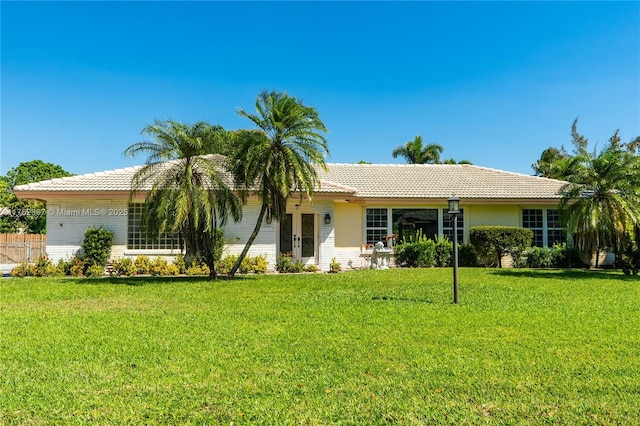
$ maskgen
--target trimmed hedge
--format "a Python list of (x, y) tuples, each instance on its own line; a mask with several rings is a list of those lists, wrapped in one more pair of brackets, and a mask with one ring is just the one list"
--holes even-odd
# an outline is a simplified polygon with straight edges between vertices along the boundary
[(496, 264), (500, 267), (502, 267), (501, 259), (503, 255), (513, 250), (521, 252), (530, 247), (533, 239), (533, 230), (518, 227), (504, 226), (478, 226), (470, 229), (469, 234), (470, 242), (477, 251), (480, 262), (486, 264), (483, 266), (491, 266), (490, 263)]

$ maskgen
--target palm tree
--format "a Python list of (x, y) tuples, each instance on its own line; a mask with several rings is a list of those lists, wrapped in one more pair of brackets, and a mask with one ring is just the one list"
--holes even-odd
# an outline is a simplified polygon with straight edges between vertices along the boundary
[(179, 233), (183, 236), (186, 255), (204, 260), (209, 267), (211, 276), (215, 278), (215, 264), (216, 230), (227, 221), (229, 214), (236, 221), (240, 220), (242, 213), (240, 202), (229, 187), (221, 170), (225, 157), (211, 153), (221, 150), (226, 132), (220, 127), (201, 122), (191, 125), (170, 120), (161, 121), (156, 120), (153, 125), (146, 126), (141, 132), (155, 140), (136, 143), (125, 150), (125, 155), (134, 156), (143, 152), (148, 154), (145, 165), (134, 174), (130, 196), (131, 202), (139, 192), (146, 192), (143, 214), (143, 220), (148, 238), (155, 238), (161, 233)]
[(318, 183), (317, 174), (313, 164), (326, 168), (324, 159), (329, 153), (326, 140), (323, 134), (328, 131), (315, 108), (303, 105), (301, 101), (282, 92), (270, 92), (264, 91), (257, 98), (255, 106), (257, 114), (250, 114), (242, 109), (238, 109), (238, 114), (251, 120), (257, 127), (259, 131), (241, 133), (237, 139), (238, 147), (236, 170), (237, 181), (249, 192), (256, 194), (262, 205), (253, 231), (229, 275), (233, 277), (260, 230), (263, 219), (279, 221), (286, 216), (287, 201), (293, 193), (306, 194), (310, 199)]
[(421, 136), (416, 136), (413, 140), (408, 142), (404, 145), (395, 147), (392, 153), (393, 158), (400, 156), (404, 157), (409, 164), (436, 164), (440, 163), (440, 155), (443, 151), (443, 146), (433, 143), (423, 146), (423, 140)]
[(570, 182), (563, 190), (563, 197), (560, 203), (561, 216), (577, 248), (592, 255), (596, 253), (596, 268), (598, 264), (598, 254), (602, 249), (611, 248), (619, 252), (628, 242), (629, 231), (640, 223), (640, 157), (635, 156), (616, 144), (613, 137), (602, 152), (587, 152), (586, 143), (576, 145), (573, 173), (565, 178)]

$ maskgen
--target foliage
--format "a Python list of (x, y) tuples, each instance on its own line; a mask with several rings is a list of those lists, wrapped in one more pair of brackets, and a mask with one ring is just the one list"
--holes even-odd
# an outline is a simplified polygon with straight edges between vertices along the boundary
[(633, 244), (629, 244), (625, 250), (621, 253), (616, 256), (616, 267), (622, 269), (625, 275), (637, 275), (640, 270), (640, 250), (633, 247)]
[(83, 258), (76, 256), (71, 259), (69, 266), (69, 275), (76, 277), (84, 276), (86, 270), (89, 265), (87, 261)]
[(583, 261), (580, 251), (575, 248), (567, 246), (567, 243), (556, 243), (553, 247), (553, 267), (558, 268), (584, 268), (590, 266)]
[(191, 125), (170, 120), (156, 120), (153, 125), (146, 126), (142, 132), (154, 141), (143, 141), (128, 147), (124, 154), (131, 156), (147, 152), (148, 157), (144, 166), (136, 172), (132, 182), (131, 200), (143, 190), (146, 194), (142, 218), (145, 231), (148, 237), (153, 239), (163, 233), (181, 233), (187, 256), (194, 256), (205, 261), (209, 267), (211, 274), (215, 278), (215, 263), (221, 255), (219, 234), (216, 230), (227, 222), (229, 215), (236, 221), (240, 220), (242, 213), (240, 201), (230, 188), (223, 175), (227, 166), (225, 156), (209, 154), (219, 153), (226, 154), (230, 152), (226, 147), (228, 134), (220, 127), (201, 122)]
[(335, 257), (334, 257), (330, 263), (330, 266), (329, 273), (337, 273), (341, 271), (342, 269), (341, 263), (337, 261)]
[(562, 191), (563, 198), (560, 203), (561, 218), (571, 236), (575, 247), (588, 254), (611, 248), (618, 252), (629, 243), (629, 232), (640, 223), (640, 157), (622, 149), (613, 137), (601, 152), (590, 152), (582, 145), (575, 157), (577, 164), (575, 173), (567, 178), (570, 183)]
[(181, 254), (177, 254), (175, 258), (173, 264), (178, 268), (179, 274), (184, 274), (186, 271), (186, 267), (185, 256)]
[(485, 266), (489, 266), (487, 260), (494, 262), (500, 267), (502, 267), (501, 257), (513, 250), (521, 252), (530, 246), (533, 238), (533, 231), (524, 228), (505, 226), (478, 226), (470, 229), (469, 234), (470, 242), (474, 247), (478, 255), (479, 260), (484, 260)]
[(138, 255), (134, 261), (134, 265), (136, 269), (136, 273), (139, 274), (149, 274), (151, 270), (151, 261), (148, 256), (144, 255)]
[(417, 234), (405, 239), (395, 247), (395, 261), (397, 265), (408, 267), (412, 267), (429, 268), (435, 266), (436, 247), (436, 243), (424, 236), (419, 231)]
[(97, 228), (89, 228), (85, 231), (82, 246), (82, 254), (89, 266), (98, 265), (105, 267), (110, 257), (114, 235), (113, 231), (103, 229), (101, 226)]
[(436, 267), (447, 267), (452, 266), (453, 262), (453, 243), (447, 237), (437, 236), (435, 243), (435, 250), (434, 263)]
[(317, 265), (313, 264), (308, 264), (310, 265), (305, 265), (303, 268), (303, 272), (314, 273), (319, 271), (319, 267)]
[(549, 268), (554, 267), (554, 258), (553, 249), (546, 247), (530, 247), (527, 251), (527, 266), (531, 268)]
[(494, 270), (460, 268), (460, 307), (451, 305), (451, 269), (394, 269), (383, 271), (364, 270), (338, 274), (246, 276), (239, 282), (222, 280), (214, 287), (205, 278), (106, 278), (91, 280), (91, 285), (78, 285), (84, 279), (54, 279), (4, 280), (0, 286), (2, 345), (1, 424), (210, 424), (409, 425), (413, 424), (474, 425), (636, 425), (640, 404), (636, 391), (640, 376), (637, 352), (639, 280), (614, 271)]
[(238, 258), (238, 256), (234, 255), (227, 255), (221, 259), (217, 264), (216, 266), (218, 274), (219, 273), (225, 275), (229, 273)]
[(477, 254), (474, 247), (470, 244), (462, 244), (458, 246), (458, 260), (459, 266), (464, 267), (478, 267), (478, 261)]
[(329, 153), (324, 133), (328, 132), (316, 109), (305, 105), (299, 100), (282, 92), (270, 92), (264, 91), (258, 97), (255, 104), (256, 114), (250, 114), (242, 109), (238, 110), (239, 115), (248, 119), (256, 125), (258, 132), (244, 132), (237, 138), (236, 165), (234, 171), (236, 183), (242, 189), (244, 198), (250, 193), (257, 196), (261, 204), (261, 208), (253, 230), (229, 275), (234, 276), (258, 234), (264, 219), (279, 221), (285, 217), (288, 198), (294, 193), (306, 195), (310, 201), (319, 181), (314, 164), (326, 168), (324, 159)]
[(254, 258), (254, 260), (252, 266), (252, 271), (257, 274), (263, 274), (267, 272), (268, 268), (268, 263), (266, 255), (259, 255)]
[(35, 268), (34, 265), (27, 262), (25, 262), (17, 265), (10, 270), (10, 275), (15, 278), (22, 278), (27, 277), (34, 276), (35, 272)]
[(10, 169), (5, 177), (0, 177), (0, 207), (8, 208), (11, 214), (0, 216), (0, 233), (7, 233), (17, 232), (20, 228), (26, 233), (46, 233), (46, 204), (40, 201), (32, 200), (19, 200), (13, 193), (14, 186), (50, 179), (68, 176), (72, 176), (60, 166), (38, 160), (22, 162), (17, 167)]
[(400, 156), (404, 157), (407, 163), (414, 164), (435, 164), (440, 163), (440, 155), (443, 151), (443, 146), (433, 143), (423, 146), (423, 140), (421, 136), (416, 136), (413, 140), (408, 142), (404, 145), (395, 147), (392, 153), (393, 158)]
[(165, 259), (159, 256), (151, 262), (150, 269), (150, 274), (153, 276), (158, 276), (169, 275), (167, 267), (168, 267), (168, 261)]
[(186, 270), (186, 274), (191, 276), (198, 275), (210, 275), (210, 271), (207, 264), (197, 264), (192, 266), (191, 266)]
[(280, 273), (299, 273), (303, 271), (304, 265), (299, 261), (294, 260), (294, 256), (290, 253), (280, 253), (277, 258), (276, 265), (276, 271)]
[(104, 276), (105, 268), (104, 266), (97, 263), (96, 263), (88, 265), (84, 273), (85, 277), (100, 277)]
[(136, 265), (135, 265), (133, 260), (129, 258), (120, 258), (113, 261), (113, 269), (115, 274), (119, 276), (132, 276), (136, 275), (137, 271)]

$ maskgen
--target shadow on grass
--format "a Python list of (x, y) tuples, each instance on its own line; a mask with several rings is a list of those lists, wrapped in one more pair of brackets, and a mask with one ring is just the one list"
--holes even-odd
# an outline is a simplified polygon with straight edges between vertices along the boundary
[(422, 299), (406, 297), (386, 296), (374, 296), (373, 295), (372, 300), (377, 301), (398, 301), (403, 302), (422, 303), (433, 304), (434, 302), (428, 299)]
[(623, 275), (622, 271), (610, 270), (570, 269), (496, 269), (487, 271), (491, 274), (509, 277), (521, 277), (547, 279), (562, 279), (571, 280), (594, 279), (626, 281), (640, 281), (640, 276)]
[(248, 279), (248, 277), (238, 276), (231, 278), (224, 276), (218, 276), (216, 280), (206, 276), (188, 276), (182, 275), (180, 276), (146, 276), (118, 277), (114, 276), (89, 278), (85, 277), (75, 278), (65, 277), (60, 280), (72, 283), (92, 285), (103, 284), (125, 285), (132, 286), (155, 285), (161, 285), (175, 283), (198, 283), (207, 282), (213, 284), (221, 282), (237, 282), (239, 283)]

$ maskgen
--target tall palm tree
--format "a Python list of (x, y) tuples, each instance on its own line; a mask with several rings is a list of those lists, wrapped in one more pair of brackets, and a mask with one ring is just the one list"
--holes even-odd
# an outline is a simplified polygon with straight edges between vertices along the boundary
[(436, 164), (440, 163), (440, 155), (444, 150), (442, 146), (434, 143), (427, 144), (426, 146), (423, 146), (423, 140), (421, 136), (416, 136), (413, 140), (408, 142), (404, 145), (395, 147), (392, 153), (393, 158), (400, 156), (404, 157), (409, 164)]
[(310, 199), (318, 183), (317, 174), (313, 164), (326, 168), (324, 159), (329, 153), (326, 140), (323, 134), (327, 129), (315, 108), (303, 105), (301, 101), (283, 92), (265, 91), (258, 95), (255, 105), (256, 114), (251, 114), (242, 109), (238, 109), (238, 114), (249, 119), (256, 125), (258, 132), (248, 132), (240, 133), (237, 139), (238, 145), (236, 174), (238, 182), (249, 192), (257, 195), (261, 203), (261, 207), (254, 229), (238, 259), (228, 275), (233, 276), (248, 252), (259, 232), (264, 218), (278, 221), (286, 217), (286, 208), (289, 197), (295, 193), (306, 194)]
[(601, 250), (611, 248), (619, 252), (628, 242), (629, 231), (640, 223), (640, 157), (635, 156), (611, 141), (601, 152), (587, 152), (586, 145), (576, 150), (574, 173), (565, 178), (570, 182), (563, 190), (563, 197), (560, 203), (561, 216), (577, 248), (591, 255), (596, 254), (596, 266), (598, 266), (598, 255)]
[(145, 165), (134, 174), (130, 201), (140, 192), (146, 192), (143, 214), (143, 220), (148, 238), (155, 238), (161, 233), (179, 233), (183, 236), (186, 255), (203, 259), (209, 267), (211, 276), (216, 277), (214, 253), (217, 226), (225, 224), (230, 214), (235, 221), (240, 220), (242, 213), (240, 202), (229, 187), (220, 168), (226, 157), (210, 153), (221, 150), (225, 133), (222, 128), (201, 121), (191, 125), (170, 120), (161, 121), (156, 120), (153, 125), (146, 126), (141, 132), (155, 140), (136, 143), (125, 150), (125, 155), (134, 156), (140, 153), (148, 153)]

